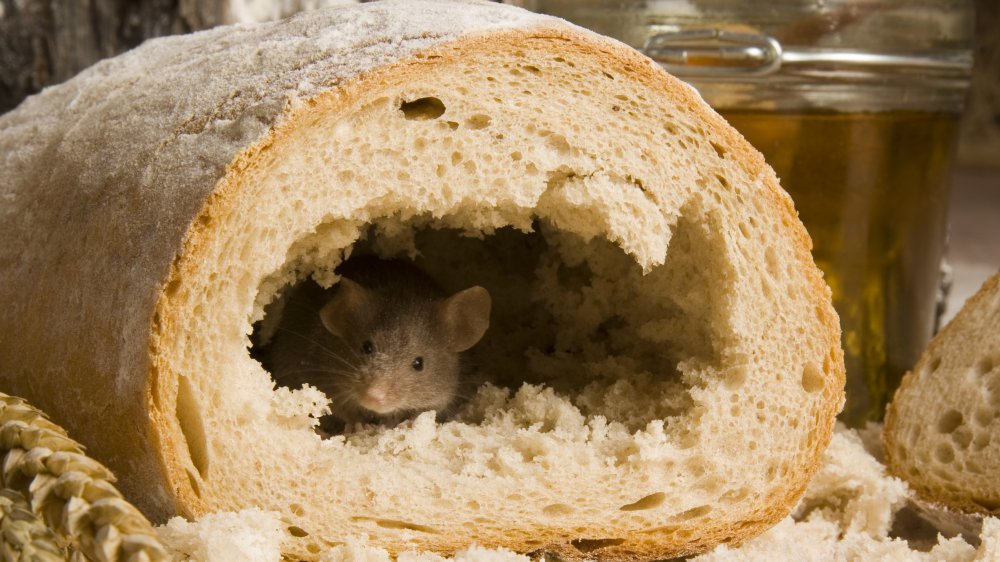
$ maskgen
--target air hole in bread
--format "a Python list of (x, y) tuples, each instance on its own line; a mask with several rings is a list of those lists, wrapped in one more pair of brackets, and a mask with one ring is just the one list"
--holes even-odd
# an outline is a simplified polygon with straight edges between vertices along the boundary
[(782, 274), (779, 258), (776, 251), (773, 247), (768, 247), (765, 251), (764, 255), (766, 268), (769, 275), (775, 279), (780, 279)]
[(933, 373), (938, 370), (941, 364), (941, 357), (935, 357), (930, 361), (928, 373)]
[(446, 107), (444, 103), (437, 97), (423, 97), (410, 101), (401, 103), (399, 107), (406, 120), (431, 120), (436, 119), (445, 113)]
[(198, 476), (194, 474), (194, 472), (189, 469), (186, 469), (186, 474), (188, 478), (189, 483), (192, 489), (196, 496), (201, 497), (202, 493), (201, 491), (201, 487)]
[(976, 424), (981, 427), (986, 427), (991, 423), (996, 415), (996, 412), (991, 408), (983, 406), (979, 406), (976, 410), (973, 419)]
[(971, 429), (967, 427), (960, 427), (951, 433), (951, 439), (960, 449), (967, 449), (973, 438), (973, 434)]
[(771, 288), (771, 282), (768, 280), (761, 277), (760, 282), (760, 291), (768, 301), (774, 299), (774, 289)]
[(982, 390), (984, 397), (989, 405), (1000, 410), (1000, 377), (994, 377), (987, 381)]
[(704, 505), (689, 509), (677, 515), (676, 518), (680, 520), (687, 520), (700, 518), (706, 515), (712, 511), (712, 506)]
[(620, 507), (620, 510), (625, 511), (635, 511), (653, 509), (663, 504), (666, 499), (666, 494), (662, 492), (658, 492), (643, 497), (632, 503)]
[(354, 521), (373, 523), (377, 526), (384, 529), (405, 530), (415, 531), (423, 533), (437, 534), (441, 532), (432, 527), (399, 520), (376, 518), (360, 516), (350, 518)]
[(824, 386), (824, 374), (818, 365), (810, 361), (804, 366), (801, 380), (803, 389), (807, 392), (812, 393), (821, 391)]
[(206, 439), (206, 435), (201, 416), (201, 409), (189, 379), (183, 376), (179, 378), (176, 406), (176, 414), (183, 435), (186, 442), (190, 458), (193, 465), (203, 480), (207, 477), (210, 461)]
[(571, 541), (572, 546), (581, 552), (588, 553), (604, 548), (621, 545), (625, 543), (627, 539), (619, 538), (615, 538), (613, 539), (578, 539)]
[(994, 369), (994, 363), (991, 357), (981, 357), (977, 362), (975, 368), (976, 374), (980, 376), (985, 375)]
[[(715, 151), (719, 158), (725, 158), (727, 151), (725, 147), (714, 141), (710, 141), (710, 144)], [(723, 186), (728, 188), (728, 185), (723, 179)]]
[(298, 538), (305, 537), (309, 535), (309, 533), (300, 527), (296, 526), (288, 526), (287, 529), (289, 533), (293, 536)]
[[(748, 368), (744, 365), (740, 365), (729, 369), (726, 374), (723, 380), (724, 385), (727, 390), (738, 390), (744, 385), (748, 376)], [(738, 400), (738, 395), (735, 394), (730, 398), (735, 397), (734, 401)]]
[(1000, 498), (973, 497), (972, 501), (983, 508), (988, 511), (996, 511), (1000, 510)]
[(939, 443), (934, 450), (934, 458), (939, 462), (945, 464), (949, 464), (953, 462), (955, 458), (954, 448), (949, 443)]
[(477, 130), (485, 128), (489, 126), (492, 120), (492, 119), (489, 115), (481, 114), (474, 114), (466, 120), (466, 125), (472, 129)]
[(751, 494), (751, 491), (746, 488), (739, 488), (741, 489), (733, 490), (729, 491), (723, 494), (722, 499), (725, 503), (734, 503), (741, 502)]
[(990, 443), (991, 439), (991, 432), (983, 432), (975, 436), (973, 442), (973, 448), (978, 451), (985, 449)]
[(544, 507), (542, 511), (544, 515), (551, 516), (560, 516), (569, 515), (575, 512), (575, 509), (566, 504), (559, 503), (557, 504), (551, 504)]
[(963, 415), (958, 411), (951, 409), (941, 414), (937, 423), (937, 429), (940, 433), (949, 434), (956, 430), (964, 421)]

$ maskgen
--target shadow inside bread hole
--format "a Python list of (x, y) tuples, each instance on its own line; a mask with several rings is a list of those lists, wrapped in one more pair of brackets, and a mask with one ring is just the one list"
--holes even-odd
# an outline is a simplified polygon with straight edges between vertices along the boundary
[[(563, 401), (583, 418), (600, 416), (633, 432), (644, 428), (653, 420), (664, 420), (668, 429), (691, 408), (691, 386), (707, 382), (686, 377), (680, 365), (714, 365), (720, 360), (715, 344), (723, 306), (711, 278), (716, 270), (711, 230), (698, 225), (698, 220), (681, 218), (674, 233), (666, 264), (645, 273), (635, 260), (610, 241), (599, 237), (589, 239), (561, 230), (544, 218), (535, 218), (529, 228), (502, 227), (485, 232), (451, 227), (442, 220), (423, 217), (403, 220), (397, 216), (374, 220), (339, 258), (369, 255), (404, 260), (428, 274), (447, 296), (477, 285), (487, 290), (491, 301), (488, 330), (475, 345), (463, 353), (462, 379), (472, 383), (457, 390), (454, 405), (438, 412), (438, 420), (478, 425), (489, 422), (499, 395), (507, 405), (535, 400)], [(299, 389), (306, 379), (275, 375), (274, 349), (283, 329), (291, 294), (317, 279), (333, 284), (339, 264), (307, 267), (285, 264), (295, 279), (271, 298), (261, 321), (254, 324), (249, 354), (271, 373), (277, 385)], [(308, 381), (325, 393), (335, 414), (320, 418), (320, 434), (351, 432), (337, 408), (352, 408), (339, 390), (314, 378)], [(558, 425), (551, 403), (546, 411), (525, 413), (522, 423), (544, 432)], [(386, 428), (413, 418), (414, 411), (397, 416), (370, 419)], [(332, 364), (343, 365), (346, 359), (322, 350)], [(349, 350), (346, 362), (355, 361), (365, 349)], [(318, 333), (308, 333), (299, 339), (315, 340)], [(327, 376), (336, 377), (338, 368), (329, 367)]]

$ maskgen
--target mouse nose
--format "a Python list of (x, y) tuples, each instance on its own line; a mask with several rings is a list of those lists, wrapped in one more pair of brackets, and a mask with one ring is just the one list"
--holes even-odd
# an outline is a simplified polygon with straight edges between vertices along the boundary
[(376, 403), (381, 403), (385, 401), (386, 397), (386, 392), (384, 388), (380, 387), (372, 387), (367, 390), (366, 396), (368, 399)]
[(371, 386), (366, 389), (360, 401), (362, 406), (377, 413), (386, 413), (391, 411), (388, 388), (385, 385), (377, 384)]

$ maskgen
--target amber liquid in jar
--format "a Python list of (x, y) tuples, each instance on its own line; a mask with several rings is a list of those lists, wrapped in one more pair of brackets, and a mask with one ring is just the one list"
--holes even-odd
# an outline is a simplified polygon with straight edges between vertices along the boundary
[(885, 406), (905, 372), (912, 367), (930, 339), (935, 319), (935, 299), (940, 286), (940, 265), (944, 250), (949, 173), (957, 129), (957, 116), (949, 113), (909, 112), (836, 113), (776, 113), (728, 110), (720, 113), (766, 157), (792, 198), (814, 244), (813, 255), (833, 293), (834, 304), (841, 318), (847, 377), (847, 402), (840, 418), (854, 427), (883, 417)]

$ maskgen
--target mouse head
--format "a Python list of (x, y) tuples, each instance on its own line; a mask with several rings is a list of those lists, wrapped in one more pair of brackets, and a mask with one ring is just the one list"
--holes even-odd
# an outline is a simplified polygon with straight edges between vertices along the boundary
[(483, 287), (474, 286), (442, 299), (407, 297), (367, 288), (343, 277), (334, 296), (320, 311), (320, 318), (326, 329), (342, 341), (351, 364), (356, 366), (347, 382), (349, 398), (358, 405), (379, 415), (444, 408), (453, 401), (458, 390), (460, 375), (460, 353), (470, 348), (481, 339), (488, 327), (491, 302), (489, 294)]

